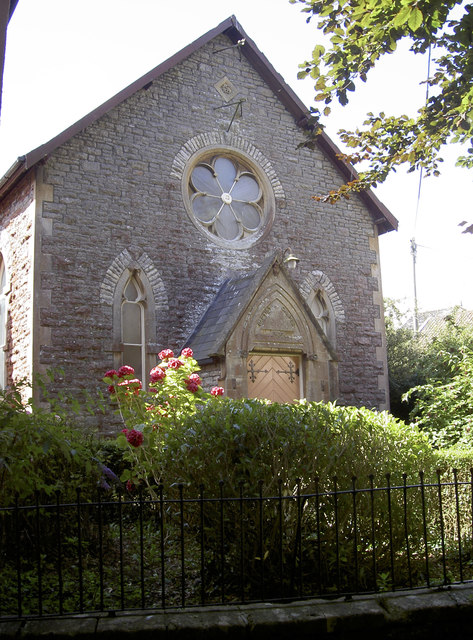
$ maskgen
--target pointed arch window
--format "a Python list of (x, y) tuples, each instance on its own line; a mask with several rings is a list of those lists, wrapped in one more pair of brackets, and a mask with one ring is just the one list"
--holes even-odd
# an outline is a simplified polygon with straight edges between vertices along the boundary
[(307, 302), (324, 333), (334, 346), (335, 344), (335, 338), (336, 334), (334, 314), (333, 312), (332, 305), (322, 289), (318, 289), (313, 291)]
[(113, 366), (117, 369), (123, 365), (133, 366), (137, 378), (141, 380), (145, 388), (149, 370), (155, 365), (158, 348), (156, 341), (156, 312), (153, 291), (146, 273), (141, 268), (131, 265), (123, 271), (116, 284), (113, 296)]
[(122, 364), (126, 364), (132, 366), (135, 370), (136, 375), (141, 381), (145, 368), (145, 360), (146, 356), (145, 343), (145, 330), (144, 313), (145, 295), (140, 282), (134, 273), (129, 278), (124, 288), (121, 309), (121, 342), (123, 347), (122, 356)]
[(6, 270), (2, 254), (0, 252), (0, 389), (4, 389), (6, 386), (6, 359), (7, 337), (7, 283)]

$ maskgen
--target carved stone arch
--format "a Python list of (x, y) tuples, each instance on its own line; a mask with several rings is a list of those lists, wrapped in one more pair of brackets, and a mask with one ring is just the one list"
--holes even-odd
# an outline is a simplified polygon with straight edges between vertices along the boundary
[(250, 158), (258, 164), (265, 173), (271, 185), (276, 200), (285, 200), (285, 193), (281, 182), (271, 162), (254, 144), (242, 137), (231, 133), (214, 130), (209, 132), (199, 134), (186, 142), (177, 153), (174, 159), (171, 171), (171, 176), (180, 180), (182, 180), (185, 171), (192, 157), (197, 153), (208, 148), (217, 147), (228, 148), (242, 153)]
[(313, 292), (322, 290), (330, 302), (336, 321), (341, 322), (345, 322), (345, 312), (339, 296), (333, 284), (328, 276), (320, 270), (314, 270), (306, 277), (301, 287), (301, 292), (307, 303), (310, 296)]
[(308, 305), (331, 344), (335, 347), (336, 343), (336, 322), (345, 322), (345, 313), (340, 299), (332, 283), (326, 274), (321, 271), (312, 271), (306, 278), (301, 287), (301, 292), (305, 299)]
[(299, 351), (311, 356), (315, 351), (314, 341), (305, 316), (293, 295), (285, 288), (281, 282), (275, 281), (255, 300), (242, 327), (241, 340), (241, 351), (248, 352), (254, 349)]
[(136, 260), (128, 249), (124, 249), (114, 260), (107, 270), (100, 289), (100, 302), (113, 307), (117, 286), (120, 280), (129, 269), (139, 269), (145, 277), (143, 279), (143, 286), (149, 287), (149, 297), (153, 300), (157, 313), (169, 311), (168, 300), (164, 284), (158, 271), (147, 254), (143, 252)]
[[(116, 368), (124, 364), (131, 364), (122, 360), (127, 350), (127, 342), (123, 332), (123, 327), (128, 325), (125, 321), (122, 312), (122, 306), (127, 304), (125, 289), (131, 278), (138, 288), (137, 306), (140, 310), (140, 317), (137, 323), (133, 321), (132, 326), (140, 326), (140, 348), (143, 376), (154, 366), (158, 349), (157, 340), (157, 314), (168, 311), (168, 302), (163, 282), (157, 270), (148, 256), (144, 252), (135, 259), (131, 250), (125, 249), (113, 262), (110, 266), (101, 285), (100, 296), (101, 302), (111, 308), (112, 322), (112, 339), (111, 350), (114, 355), (114, 364)], [(144, 378), (143, 384), (147, 383)]]
[[(338, 382), (336, 356), (315, 320), (305, 305), (297, 290), (279, 269), (269, 271), (234, 328), (226, 344), (225, 375), (225, 384), (231, 397), (253, 397), (251, 390), (255, 372), (255, 363), (261, 361), (260, 357), (267, 357), (268, 366), (264, 365), (259, 366), (263, 373), (289, 375), (298, 370), (299, 398), (305, 397), (309, 400), (330, 400), (337, 397)], [(275, 367), (271, 361), (279, 362)]]

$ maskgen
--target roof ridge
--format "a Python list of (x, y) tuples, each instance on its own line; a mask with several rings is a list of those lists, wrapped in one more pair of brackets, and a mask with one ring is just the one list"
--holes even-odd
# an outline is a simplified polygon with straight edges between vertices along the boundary
[[(309, 110), (244, 30), (234, 14), (215, 27), (172, 55), (64, 130), (48, 141), (20, 157), (16, 161), (0, 180), (0, 201), (26, 172), (60, 146), (141, 89), (146, 89), (163, 74), (184, 60), (219, 35), (226, 34), (234, 44), (244, 40), (245, 44), (240, 49), (250, 63), (273, 91), (280, 101), (293, 116), (298, 126), (307, 127)], [(397, 229), (398, 221), (370, 189), (358, 194), (373, 216), (379, 233)], [(358, 175), (353, 166), (341, 159), (339, 149), (326, 133), (322, 132), (317, 138), (318, 145), (326, 153), (345, 179), (351, 180)]]

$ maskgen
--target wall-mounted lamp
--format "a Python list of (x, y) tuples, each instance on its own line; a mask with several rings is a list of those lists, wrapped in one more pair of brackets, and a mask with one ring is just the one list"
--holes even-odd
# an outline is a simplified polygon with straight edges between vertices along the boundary
[(283, 262), (289, 269), (293, 270), (297, 267), (297, 263), (301, 260), (293, 254), (293, 253), (290, 247), (286, 248), (283, 254)]

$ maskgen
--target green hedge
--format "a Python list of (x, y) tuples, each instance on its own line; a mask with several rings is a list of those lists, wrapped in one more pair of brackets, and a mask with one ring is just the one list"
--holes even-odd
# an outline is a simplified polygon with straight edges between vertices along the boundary
[(267, 494), (274, 492), (279, 478), (288, 486), (294, 487), (296, 478), (300, 478), (304, 489), (313, 488), (316, 476), (323, 483), (330, 482), (336, 473), (340, 483), (348, 484), (354, 475), (364, 484), (372, 473), (376, 482), (384, 480), (387, 472), (399, 480), (404, 472), (415, 475), (420, 470), (435, 469), (437, 456), (426, 436), (417, 429), (394, 418), (387, 412), (379, 413), (363, 408), (341, 407), (331, 403), (270, 404), (257, 400), (225, 400), (219, 403), (211, 403), (166, 436), (161, 461), (164, 476), (197, 488), (201, 484), (211, 487), (223, 480), (231, 492), (242, 480), (246, 487), (255, 488), (261, 480)]

